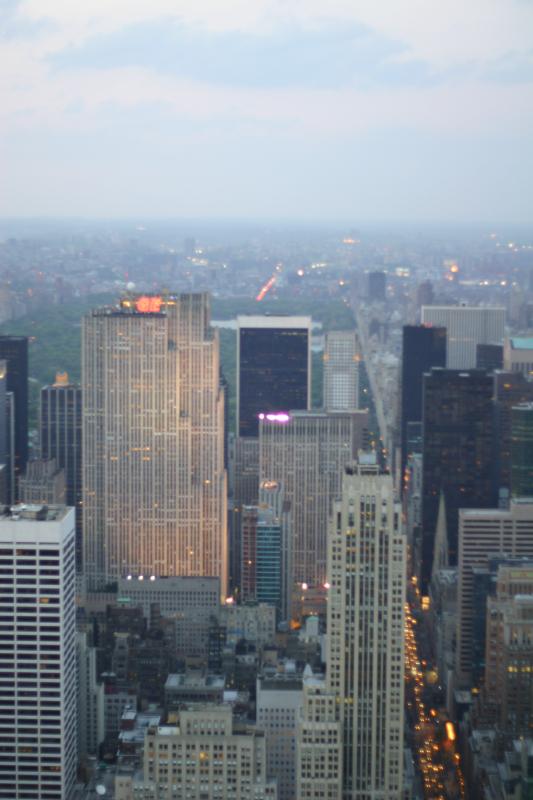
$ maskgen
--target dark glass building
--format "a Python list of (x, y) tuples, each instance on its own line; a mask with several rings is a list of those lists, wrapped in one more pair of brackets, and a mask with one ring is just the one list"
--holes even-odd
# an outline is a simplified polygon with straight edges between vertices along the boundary
[(512, 433), (512, 408), (520, 404), (533, 402), (533, 381), (526, 377), (520, 372), (495, 371), (493, 379), (494, 383), (493, 397), (494, 409), (494, 427), (495, 431), (493, 459), (494, 473), (494, 488), (496, 496), (501, 495), (508, 497), (511, 489), (511, 455)]
[(423, 376), (423, 473), (421, 575), (423, 591), (427, 589), (433, 562), (434, 543), (440, 494), (445, 494), (448, 547), (451, 566), (457, 563), (458, 527), (458, 512), (460, 508), (489, 508), (495, 505), (493, 486), (493, 407), (492, 403), (493, 375), (481, 370), (464, 371), (435, 368)]
[(476, 368), (490, 370), (503, 369), (503, 345), (497, 344), (490, 344), (478, 343), (476, 346)]
[[(28, 338), (21, 336), (0, 336), (0, 359), (4, 359), (7, 363), (7, 391), (13, 393), (14, 417), (13, 421), (15, 453), (14, 460), (14, 471), (16, 478), (25, 471), (28, 455)], [(15, 488), (11, 487), (11, 501), (15, 500)]]
[(65, 471), (66, 504), (76, 508), (76, 550), (77, 568), (81, 571), (82, 551), (81, 531), (82, 517), (82, 392), (80, 386), (69, 383), (67, 373), (59, 373), (54, 384), (41, 389), (39, 426), (40, 430), (41, 458), (45, 460), (55, 459), (57, 466)]
[(254, 317), (238, 317), (237, 362), (237, 429), (239, 437), (258, 437), (258, 414), (263, 413), (308, 409), (310, 401), (311, 371), (310, 349), (311, 321), (308, 317)]
[(401, 401), (401, 473), (403, 477), (409, 453), (409, 440), (412, 427), (408, 427), (410, 423), (422, 423), (422, 376), (433, 367), (446, 367), (446, 329), (441, 327), (434, 327), (423, 325), (408, 325), (403, 327), (402, 374)]
[(513, 497), (533, 497), (533, 403), (525, 403), (512, 407), (511, 418), (511, 490)]

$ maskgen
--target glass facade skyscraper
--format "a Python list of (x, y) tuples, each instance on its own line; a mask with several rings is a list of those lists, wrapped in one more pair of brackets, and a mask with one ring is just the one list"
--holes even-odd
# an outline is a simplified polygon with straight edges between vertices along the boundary
[(309, 317), (285, 317), (252, 316), (238, 318), (237, 359), (237, 427), (239, 437), (257, 437), (259, 425), (258, 414), (262, 413), (308, 408), (310, 404), (311, 370), (310, 340), (311, 336), (311, 321)]
[(444, 367), (446, 363), (446, 329), (442, 327), (435, 327), (424, 325), (405, 325), (403, 329), (403, 336), (401, 390), (401, 473), (403, 477), (409, 453), (409, 438), (408, 423), (420, 423), (422, 419), (422, 378), (424, 373), (429, 371), (433, 367)]
[(491, 374), (481, 370), (462, 371), (435, 368), (423, 378), (423, 490), (422, 513), (422, 555), (421, 576), (423, 589), (427, 588), (433, 564), (434, 543), (440, 495), (444, 494), (446, 509), (448, 551), (451, 564), (457, 564), (458, 516), (459, 508), (489, 508), (494, 504), (493, 477), (493, 379)]

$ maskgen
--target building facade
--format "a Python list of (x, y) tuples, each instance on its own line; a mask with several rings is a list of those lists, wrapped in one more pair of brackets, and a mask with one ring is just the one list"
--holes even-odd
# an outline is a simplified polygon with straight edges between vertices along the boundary
[(533, 403), (526, 403), (513, 407), (511, 411), (511, 492), (514, 497), (533, 497)]
[(115, 784), (115, 800), (173, 800), (182, 796), (193, 800), (224, 800), (231, 797), (235, 800), (277, 800), (276, 783), (267, 779), (265, 738), (263, 733), (250, 726), (240, 725), (233, 721), (231, 707), (223, 706), (186, 707), (178, 713), (175, 724), (149, 727), (145, 736), (143, 777), (117, 776)]
[(429, 371), (433, 367), (444, 367), (446, 363), (446, 329), (441, 327), (407, 325), (403, 327), (401, 390), (401, 473), (403, 479), (408, 456), (411, 452), (408, 443), (408, 423), (422, 423), (423, 401), (423, 374)]
[(210, 327), (210, 302), (207, 294), (125, 297), (118, 307), (96, 310), (84, 318), (82, 358), (83, 392), (83, 495), (84, 572), (89, 588), (98, 588), (127, 575), (218, 576), (225, 595), (227, 580), (226, 505), (226, 475), (224, 467), (224, 402), (220, 386), (218, 333)]
[(75, 595), (75, 512), (65, 507), (15, 506), (0, 519), (0, 613), (2, 621), (0, 637), (0, 741), (2, 756), (0, 763), (0, 798), (25, 798), (37, 800), (70, 800), (76, 779), (77, 757), (77, 701)]
[[(7, 361), (7, 392), (12, 394), (11, 413), (11, 422), (14, 434), (14, 460), (12, 467), (16, 481), (19, 475), (24, 472), (28, 458), (28, 337), (2, 335), (0, 339), (0, 359)], [(16, 482), (9, 486), (9, 501), (14, 503), (17, 498), (16, 493)]]
[(466, 686), (470, 684), (473, 659), (474, 599), (474, 568), (487, 566), (491, 557), (500, 556), (526, 558), (533, 558), (533, 502), (529, 499), (516, 499), (511, 501), (509, 510), (491, 509), (460, 510), (459, 515), (458, 599), (458, 607), (456, 645), (456, 672), (459, 683)]
[(356, 331), (327, 331), (325, 339), (325, 348), (323, 358), (323, 405), (326, 410), (339, 411), (351, 411), (359, 408), (359, 363), (361, 359)]
[(333, 499), (338, 495), (341, 485), (343, 467), (354, 458), (358, 450), (366, 444), (368, 411), (345, 412), (292, 411), (286, 415), (266, 415), (260, 422), (260, 483), (273, 482), (283, 486), (284, 500), (290, 510), (291, 537), (289, 560), (290, 584), (305, 583), (311, 586), (324, 583), (326, 579), (327, 545), (327, 525)]
[(491, 508), (495, 502), (493, 484), (493, 383), (491, 375), (481, 370), (462, 371), (435, 368), (423, 378), (423, 479), (421, 569), (422, 589), (427, 589), (431, 574), (438, 510), (441, 492), (445, 500), (449, 559), (452, 566), (457, 563), (458, 514), (460, 508)]
[(237, 321), (237, 431), (239, 437), (258, 437), (259, 413), (282, 412), (291, 409), (306, 409), (310, 407), (311, 393), (311, 319), (307, 317), (255, 316), (238, 316)]
[(76, 508), (77, 558), (77, 569), (81, 571), (82, 559), (82, 395), (80, 386), (70, 383), (66, 373), (57, 373), (55, 383), (42, 388), (40, 397), (39, 420), (39, 429), (41, 456), (43, 460), (55, 459), (58, 467), (64, 470), (66, 489), (66, 504)]
[(403, 787), (404, 683), (404, 610), (406, 575), (406, 545), (400, 526), (400, 507), (394, 500), (392, 476), (380, 473), (374, 457), (361, 456), (359, 462), (348, 466), (343, 477), (341, 500), (334, 503), (329, 532), (328, 571), (330, 585), (328, 607), (327, 687), (337, 695), (342, 733), (342, 797), (346, 800), (401, 800)]
[(426, 325), (437, 326), (446, 328), (447, 334), (447, 357), (446, 366), (450, 369), (476, 369), (476, 349), (478, 344), (503, 344), (505, 321), (505, 308), (500, 308), (457, 306), (422, 306), (421, 313), (421, 322)]

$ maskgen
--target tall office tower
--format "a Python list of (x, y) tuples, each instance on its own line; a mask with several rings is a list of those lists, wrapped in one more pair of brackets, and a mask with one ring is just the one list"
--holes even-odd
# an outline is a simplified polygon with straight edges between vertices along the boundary
[(368, 273), (368, 278), (367, 296), (370, 301), (384, 301), (386, 297), (386, 273), (382, 271), (373, 271)]
[(267, 414), (260, 421), (260, 483), (275, 482), (283, 486), (284, 498), (290, 509), (291, 539), (289, 557), (290, 585), (305, 583), (311, 586), (323, 584), (327, 579), (327, 527), (332, 501), (340, 492), (343, 469), (366, 443), (368, 413), (361, 410), (350, 413), (307, 411), (298, 411), (282, 414)]
[(258, 728), (266, 733), (267, 774), (277, 780), (279, 800), (294, 800), (302, 795), (296, 795), (296, 730), (302, 708), (303, 697), (302, 686), (302, 673), (296, 671), (294, 662), (285, 665), (285, 671), (269, 672), (258, 677), (256, 684), (256, 716)]
[(146, 800), (173, 800), (178, 797), (193, 800), (218, 800), (224, 798), (239, 800), (277, 800), (277, 784), (267, 778), (265, 736), (252, 726), (233, 720), (231, 707), (224, 705), (197, 705), (183, 706), (175, 716), (175, 721), (170, 725), (150, 726), (146, 729), (144, 748), (144, 769), (141, 775), (130, 772), (124, 775), (118, 774), (115, 780), (115, 800), (135, 800), (140, 797)]
[(288, 602), (291, 588), (288, 584), (289, 574), (290, 513), (284, 499), (283, 485), (275, 481), (264, 481), (259, 488), (259, 501), (257, 506), (243, 506), (242, 511), (241, 538), (241, 601), (254, 601), (274, 605), (285, 619), (288, 613)]
[(36, 459), (28, 462), (25, 474), (19, 479), (19, 493), (21, 502), (29, 504), (65, 505), (66, 499), (66, 487), (64, 470), (58, 467), (55, 459), (44, 460)]
[(342, 765), (343, 798), (347, 800), (400, 800), (403, 796), (403, 732), (404, 722), (403, 699), (404, 689), (403, 628), (406, 573), (406, 545), (400, 526), (400, 506), (395, 502), (391, 475), (380, 474), (374, 455), (362, 455), (357, 463), (347, 466), (343, 478), (341, 500), (334, 503), (329, 527), (328, 568), (329, 577), (327, 675), (328, 688), (337, 693), (342, 729), (343, 750)]
[(533, 376), (533, 337), (507, 337), (504, 342), (504, 350), (503, 363), (504, 369), (513, 372), (519, 372), (523, 374), (527, 377)]
[(447, 361), (446, 366), (450, 369), (474, 369), (476, 365), (476, 349), (478, 344), (501, 344), (504, 338), (505, 308), (491, 308), (459, 306), (423, 306), (421, 310), (421, 320), (423, 324), (445, 327), (447, 331)]
[(460, 508), (489, 508), (494, 505), (492, 450), (493, 444), (492, 377), (484, 371), (473, 370), (468, 372), (435, 368), (423, 378), (423, 481), (421, 567), (422, 589), (427, 589), (431, 574), (436, 526), (441, 491), (445, 499), (449, 557), (451, 566), (457, 563), (458, 512)]
[(78, 729), (78, 759), (84, 765), (89, 755), (97, 756), (99, 747), (104, 739), (104, 684), (97, 681), (97, 652), (95, 647), (89, 644), (87, 631), (78, 631), (77, 636), (77, 675), (78, 709), (77, 719)]
[(82, 560), (82, 395), (80, 386), (69, 382), (67, 373), (57, 373), (54, 384), (46, 386), (41, 390), (39, 416), (39, 424), (41, 459), (55, 459), (58, 466), (64, 470), (66, 486), (66, 504), (76, 508), (76, 553), (77, 569), (81, 572)]
[(509, 495), (511, 484), (511, 456), (512, 434), (512, 407), (524, 403), (533, 402), (533, 381), (526, 377), (520, 372), (512, 372), (496, 371), (493, 376), (494, 383), (493, 394), (495, 428), (494, 433), (494, 487), (496, 497), (501, 493), (503, 501)]
[(0, 762), (0, 798), (33, 798), (37, 800), (70, 800), (76, 779), (77, 747), (76, 627), (75, 620), (75, 511), (64, 507), (34, 507), (14, 506), (9, 514), (0, 517), (0, 612), (2, 616), (2, 634), (0, 644), (0, 680), (2, 700), (0, 707), (0, 735), (2, 742), (2, 758)]
[[(28, 338), (21, 336), (0, 336), (0, 359), (7, 361), (7, 391), (13, 393), (14, 419), (13, 419), (15, 443), (15, 452), (14, 465), (15, 479), (24, 472), (28, 456)], [(10, 486), (10, 501), (14, 502), (16, 498), (16, 486)]]
[(501, 731), (512, 736), (528, 736), (533, 722), (533, 561), (526, 565), (503, 566), (499, 568), (495, 595), (487, 599), (486, 622), (486, 646), (484, 699), (493, 707), (493, 720)]
[(402, 483), (408, 455), (411, 451), (408, 446), (408, 424), (422, 422), (422, 378), (424, 373), (429, 371), (433, 367), (444, 367), (446, 363), (446, 329), (439, 327), (432, 327), (424, 325), (405, 325), (403, 329), (401, 392), (401, 471)]
[(5, 505), (9, 502), (8, 490), (10, 481), (13, 479), (9, 474), (10, 466), (13, 460), (10, 454), (11, 439), (8, 435), (8, 422), (9, 418), (8, 407), (9, 396), (7, 390), (7, 361), (0, 359), (0, 505)]
[(257, 505), (259, 478), (258, 414), (263, 413), (309, 408), (311, 401), (311, 317), (271, 316), (238, 316), (237, 321), (237, 436), (233, 444), (233, 454), (231, 492), (231, 529), (230, 558), (233, 587), (240, 587), (241, 515), (242, 505)]
[(323, 377), (323, 403), (326, 410), (339, 411), (351, 411), (359, 407), (359, 367), (360, 355), (355, 331), (330, 331), (326, 334), (325, 343)]
[(490, 509), (460, 510), (459, 515), (458, 603), (456, 661), (457, 682), (466, 686), (470, 685), (473, 657), (472, 645), (474, 620), (474, 567), (487, 567), (491, 557), (499, 556), (533, 558), (533, 502), (529, 499), (517, 499), (511, 501), (509, 510)]
[(511, 413), (511, 492), (514, 497), (533, 497), (533, 403), (525, 403), (513, 407)]
[(161, 297), (145, 296), (124, 298), (118, 307), (95, 310), (83, 319), (83, 503), (84, 571), (89, 589), (100, 587), (129, 573), (140, 575), (178, 575), (219, 576), (223, 594), (226, 590), (226, 475), (223, 464), (224, 448), (223, 438), (224, 422), (223, 394), (220, 388), (218, 333), (209, 325), (209, 299), (207, 294), (186, 294)]
[(286, 411), (290, 409), (306, 409), (310, 407), (311, 395), (311, 317), (251, 316), (238, 316), (237, 321), (237, 430), (240, 437), (258, 437), (259, 413)]

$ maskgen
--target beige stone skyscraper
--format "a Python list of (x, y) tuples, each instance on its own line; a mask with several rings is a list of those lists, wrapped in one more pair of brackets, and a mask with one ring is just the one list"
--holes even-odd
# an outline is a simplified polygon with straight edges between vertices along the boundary
[(219, 345), (217, 332), (210, 327), (210, 305), (207, 293), (164, 296), (125, 297), (118, 306), (93, 310), (83, 321), (82, 371), (83, 391), (83, 504), (84, 572), (90, 589), (131, 573), (148, 577), (152, 575), (219, 575), (223, 594), (226, 589), (226, 476), (223, 463), (224, 405), (219, 376)]
[(405, 586), (405, 541), (400, 529), (400, 509), (394, 499), (391, 475), (381, 474), (373, 456), (362, 455), (358, 462), (347, 467), (343, 479), (341, 500), (334, 503), (329, 532), (328, 565), (329, 594), (327, 633), (328, 641), (327, 664), (327, 688), (337, 694), (342, 732), (342, 797), (346, 800), (401, 800), (403, 781), (404, 673), (403, 652), (403, 629)]

